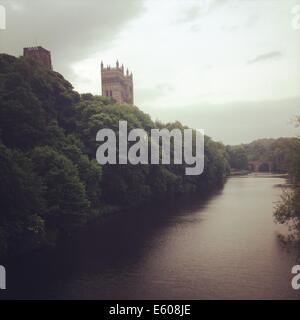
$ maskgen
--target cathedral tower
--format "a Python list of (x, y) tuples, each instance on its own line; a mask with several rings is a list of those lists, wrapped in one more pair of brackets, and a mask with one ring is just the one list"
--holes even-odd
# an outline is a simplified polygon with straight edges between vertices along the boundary
[(132, 104), (134, 103), (133, 92), (133, 75), (127, 70), (125, 74), (124, 69), (124, 65), (120, 66), (118, 60), (115, 67), (109, 67), (111, 66), (104, 67), (101, 61), (101, 75), (102, 91), (102, 95), (105, 96), (111, 97), (116, 100), (116, 102), (121, 104), (123, 103)]

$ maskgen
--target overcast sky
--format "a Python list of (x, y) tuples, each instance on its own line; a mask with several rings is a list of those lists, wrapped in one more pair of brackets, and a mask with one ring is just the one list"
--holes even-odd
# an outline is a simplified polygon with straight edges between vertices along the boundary
[(297, 132), (292, 123), (293, 116), (300, 114), (300, 31), (292, 28), (292, 9), (300, 0), (171, 0), (167, 1), (153, 0), (22, 0), (0, 1), (7, 9), (7, 29), (0, 31), (0, 52), (21, 56), (24, 46), (42, 45), (51, 51), (54, 68), (68, 79), (79, 92), (100, 93), (100, 60), (107, 64), (114, 64), (117, 58), (134, 73), (135, 104), (155, 119), (166, 121), (177, 120), (192, 127), (205, 129), (206, 134), (225, 143), (235, 144), (265, 137), (294, 136)]

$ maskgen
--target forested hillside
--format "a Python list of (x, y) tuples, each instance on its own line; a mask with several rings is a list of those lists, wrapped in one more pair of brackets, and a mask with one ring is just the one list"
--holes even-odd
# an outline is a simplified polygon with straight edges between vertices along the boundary
[(296, 137), (292, 138), (264, 139), (259, 139), (252, 142), (248, 144), (244, 144), (233, 146), (225, 146), (228, 154), (230, 166), (235, 169), (240, 169), (248, 170), (248, 163), (251, 161), (266, 161), (272, 163), (271, 170), (274, 172), (290, 173), (290, 175), (293, 175), (293, 166), (295, 154), (299, 147), (300, 143), (300, 139)]
[(129, 128), (142, 128), (149, 133), (152, 128), (185, 128), (178, 122), (165, 125), (153, 122), (149, 116), (133, 106), (125, 105), (118, 105), (106, 98), (89, 94), (81, 95), (74, 91), (71, 84), (58, 73), (46, 70), (31, 60), (1, 54), (0, 59), (0, 199), (1, 203), (0, 224), (0, 257), (23, 253), (48, 245), (55, 245), (63, 236), (71, 234), (74, 230), (92, 220), (114, 211), (139, 206), (154, 200), (164, 200), (168, 198), (194, 192), (204, 195), (221, 185), (229, 170), (226, 151), (223, 145), (205, 137), (205, 172), (199, 176), (185, 176), (184, 165), (105, 165), (101, 167), (95, 160), (97, 145), (95, 138), (98, 130), (102, 128), (110, 128), (117, 129), (119, 120), (127, 120)]

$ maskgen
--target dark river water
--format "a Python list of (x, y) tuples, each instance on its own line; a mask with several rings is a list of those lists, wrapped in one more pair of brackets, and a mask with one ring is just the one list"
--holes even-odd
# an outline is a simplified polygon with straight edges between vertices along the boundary
[(207, 200), (191, 199), (182, 204), (175, 203), (159, 209), (150, 209), (111, 218), (103, 225), (91, 226), (87, 231), (58, 252), (43, 258), (24, 259), (12, 265), (7, 287), (11, 297), (16, 298), (98, 299), (300, 299), (300, 292), (291, 288), (291, 267), (297, 263), (297, 250), (291, 246), (282, 244), (278, 237), (278, 233), (286, 233), (286, 229), (273, 223), (273, 209), (280, 196), (285, 179), (279, 176), (265, 175), (249, 175), (229, 178), (223, 189)]

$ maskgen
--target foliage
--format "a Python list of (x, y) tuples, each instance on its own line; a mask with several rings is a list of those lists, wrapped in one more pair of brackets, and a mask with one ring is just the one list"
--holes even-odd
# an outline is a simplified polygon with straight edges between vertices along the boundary
[(95, 139), (97, 131), (103, 128), (118, 129), (119, 120), (128, 120), (128, 130), (135, 128), (143, 128), (148, 134), (152, 128), (177, 128), (181, 130), (187, 128), (178, 122), (166, 124), (152, 121), (150, 117), (134, 106), (126, 105), (118, 105), (108, 98), (89, 94), (80, 95), (73, 90), (71, 85), (58, 73), (47, 70), (30, 59), (14, 57), (2, 54), (0, 60), (0, 194), (1, 203), (0, 224), (0, 256), (11, 255), (26, 252), (48, 244), (55, 245), (57, 241), (82, 226), (114, 208), (119, 210), (146, 204), (154, 200), (163, 200), (167, 198), (194, 192), (204, 195), (223, 183), (229, 169), (225, 147), (205, 136), (205, 170), (201, 176), (185, 176), (184, 165), (106, 165), (102, 167), (95, 161), (97, 145)]
[(238, 145), (240, 146), (227, 146), (226, 149), (228, 154), (230, 167), (233, 169), (242, 170), (247, 170), (248, 168), (248, 158), (245, 147), (242, 145)]
[[(274, 214), (275, 219), (278, 223), (285, 224), (289, 225), (293, 232), (291, 235), (300, 239), (300, 185), (299, 187), (300, 179), (300, 143), (299, 139), (295, 138), (289, 146), (289, 151), (290, 151), (287, 163), (288, 165), (288, 171), (293, 184), (292, 190), (286, 191), (282, 195), (280, 203), (276, 206)], [(298, 123), (300, 123), (300, 118), (298, 118)]]
[[(291, 174), (300, 167), (295, 157), (300, 146), (300, 138), (279, 138), (277, 139), (259, 139), (247, 144), (243, 144), (235, 146), (226, 146), (227, 154), (228, 152), (230, 166), (234, 169), (244, 170), (248, 170), (248, 162), (251, 161), (271, 162), (273, 172), (280, 172), (284, 173), (288, 172)], [(300, 177), (300, 170), (299, 168), (298, 176)]]

